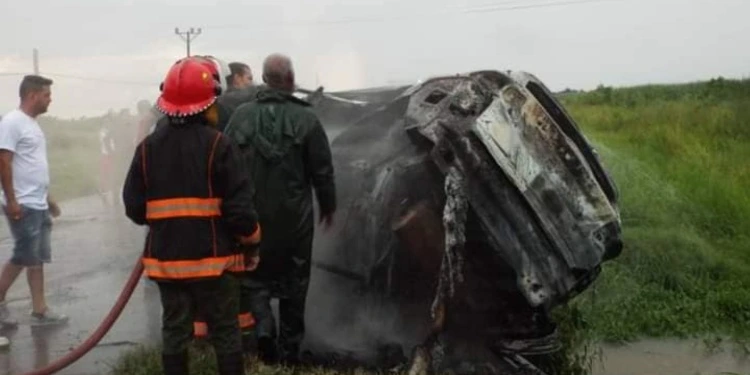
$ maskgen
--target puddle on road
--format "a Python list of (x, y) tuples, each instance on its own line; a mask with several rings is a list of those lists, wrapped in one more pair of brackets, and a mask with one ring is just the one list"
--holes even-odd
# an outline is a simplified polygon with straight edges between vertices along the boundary
[[(11, 343), (10, 349), (0, 351), (0, 374), (12, 373), (17, 374), (43, 367), (65, 355), (85, 341), (101, 323), (104, 317), (112, 307), (127, 274), (121, 270), (107, 274), (103, 273), (84, 281), (76, 282), (76, 290), (90, 292), (85, 299), (56, 304), (62, 311), (71, 316), (66, 324), (56, 326), (32, 327), (25, 314), (28, 310), (28, 301), (17, 301), (9, 306), (12, 314), (19, 319), (19, 326), (13, 329), (1, 329), (0, 334), (9, 336)], [(118, 320), (93, 350), (57, 374), (63, 375), (108, 374), (110, 369), (122, 352), (138, 344), (154, 343), (159, 337), (160, 315), (158, 293), (152, 284), (144, 281), (139, 284)]]
[(606, 345), (602, 347), (603, 357), (595, 362), (592, 375), (682, 375), (705, 374), (750, 374), (750, 355), (739, 352), (734, 344), (727, 342), (719, 345), (715, 348), (707, 346), (702, 340), (645, 340), (622, 346)]
[[(45, 271), (48, 303), (56, 310), (69, 316), (69, 321), (62, 326), (29, 327), (28, 313), (31, 307), (25, 280), (19, 278), (9, 293), (9, 309), (20, 325), (14, 329), (0, 329), (0, 334), (8, 337), (11, 342), (10, 348), (0, 351), (0, 374), (22, 374), (32, 369), (42, 367), (64, 356), (88, 338), (113, 306), (139, 255), (144, 231), (109, 212), (101, 212), (95, 221), (89, 217), (104, 209), (95, 197), (69, 204), (62, 208), (67, 216), (55, 221), (53, 232), (53, 263)], [(160, 315), (158, 293), (150, 283), (142, 280), (118, 320), (96, 348), (73, 364), (57, 373), (62, 375), (107, 374), (122, 351), (129, 349), (135, 343), (149, 343), (158, 338)], [(12, 243), (0, 242), (0, 254), (9, 254)]]

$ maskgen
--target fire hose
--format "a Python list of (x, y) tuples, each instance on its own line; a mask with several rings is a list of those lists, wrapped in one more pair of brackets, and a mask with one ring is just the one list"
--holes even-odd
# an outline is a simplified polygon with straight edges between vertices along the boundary
[(111, 328), (120, 315), (131, 296), (140, 279), (143, 272), (143, 265), (140, 257), (137, 263), (133, 269), (128, 280), (111, 310), (105, 318), (87, 340), (63, 357), (45, 367), (21, 375), (47, 375), (56, 373), (79, 359), (97, 345), (102, 338)]

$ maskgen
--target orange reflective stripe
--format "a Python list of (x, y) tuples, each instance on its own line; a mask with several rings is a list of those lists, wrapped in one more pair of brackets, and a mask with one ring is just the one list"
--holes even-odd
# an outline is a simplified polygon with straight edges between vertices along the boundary
[(203, 322), (194, 322), (194, 336), (197, 337), (203, 337), (207, 336), (208, 332), (207, 324)]
[(235, 254), (230, 257), (231, 259), (229, 260), (227, 270), (233, 272), (241, 272), (245, 271), (245, 266), (244, 255), (242, 254)]
[(241, 329), (253, 327), (255, 325), (255, 321), (253, 316), (252, 314), (248, 312), (249, 313), (243, 313), (239, 315), (238, 316), (239, 325)]
[(245, 261), (245, 256), (242, 254), (237, 254), (235, 255), (234, 255), (232, 260), (230, 260), (228, 267), (228, 271), (233, 272), (242, 272), (249, 271), (246, 266)]
[(151, 258), (144, 258), (143, 261), (145, 273), (150, 277), (172, 279), (198, 278), (219, 276), (226, 270), (234, 265), (235, 261), (235, 256), (226, 256), (228, 257), (208, 258), (197, 260), (161, 261)]
[[(255, 326), (256, 322), (252, 313), (248, 312), (246, 313), (242, 313), (238, 315), (238, 324), (241, 329), (247, 329)], [(194, 329), (194, 337), (206, 337), (208, 334), (208, 328), (206, 323), (202, 321), (196, 321), (193, 323)]]
[(261, 229), (260, 224), (256, 224), (256, 228), (255, 230), (250, 236), (246, 236), (240, 237), (240, 243), (244, 245), (257, 245), (261, 240)]
[(221, 216), (220, 208), (221, 202), (221, 198), (172, 198), (170, 199), (154, 200), (147, 202), (146, 218), (150, 220), (183, 217), (204, 217)]

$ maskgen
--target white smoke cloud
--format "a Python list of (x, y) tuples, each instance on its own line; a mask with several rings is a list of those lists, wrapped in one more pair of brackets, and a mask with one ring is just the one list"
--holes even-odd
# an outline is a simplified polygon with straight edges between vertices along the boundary
[[(184, 48), (172, 40), (157, 40), (137, 53), (122, 55), (103, 55), (47, 57), (41, 55), (39, 59), (40, 74), (54, 80), (52, 92), (53, 100), (48, 115), (63, 117), (97, 116), (111, 109), (117, 111), (122, 108), (135, 109), (136, 102), (142, 99), (155, 100), (160, 82), (172, 63), (185, 54)], [(0, 111), (7, 112), (18, 104), (17, 88), (23, 75), (33, 73), (32, 56), (10, 56), (0, 56)]]
[(343, 90), (363, 87), (366, 83), (365, 65), (361, 56), (354, 50), (345, 45), (340, 47), (332, 49), (326, 53), (314, 57), (312, 66), (308, 68), (308, 75), (310, 75), (309, 70), (314, 70), (319, 85), (323, 85), (327, 91)]

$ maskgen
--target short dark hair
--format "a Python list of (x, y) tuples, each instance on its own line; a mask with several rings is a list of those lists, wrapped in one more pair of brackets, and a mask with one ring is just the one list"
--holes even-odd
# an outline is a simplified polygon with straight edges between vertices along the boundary
[(250, 70), (249, 65), (241, 62), (232, 62), (228, 64), (230, 71), (230, 73), (226, 78), (228, 86), (232, 86), (232, 78), (236, 75), (240, 75), (244, 74), (246, 70)]
[(250, 70), (250, 69), (249, 65), (241, 62), (232, 62), (228, 64), (230, 70), (230, 74), (233, 75), (239, 75), (243, 74), (246, 70)]
[(24, 99), (29, 93), (33, 92), (37, 92), (43, 90), (44, 88), (53, 84), (53, 80), (37, 75), (26, 75), (22, 80), (19, 89), (19, 95), (21, 99)]

